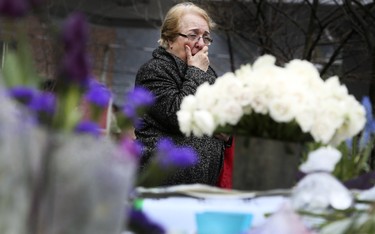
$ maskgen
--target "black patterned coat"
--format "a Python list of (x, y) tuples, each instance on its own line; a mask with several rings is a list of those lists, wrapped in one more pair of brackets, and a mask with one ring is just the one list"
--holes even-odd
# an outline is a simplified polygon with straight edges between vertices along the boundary
[(138, 72), (136, 78), (135, 85), (144, 87), (151, 91), (156, 97), (156, 102), (144, 117), (142, 127), (135, 130), (136, 138), (145, 146), (141, 160), (141, 172), (148, 163), (157, 142), (160, 138), (165, 137), (172, 139), (175, 144), (179, 145), (192, 147), (199, 154), (199, 161), (196, 166), (185, 169), (180, 169), (167, 180), (163, 185), (169, 185), (199, 183), (214, 185), (216, 184), (223, 164), (224, 151), (225, 145), (223, 141), (213, 137), (206, 136), (199, 138), (194, 136), (186, 137), (180, 132), (176, 114), (184, 97), (191, 94), (195, 94), (197, 87), (205, 82), (214, 83), (217, 76), (212, 68), (205, 72), (193, 66), (189, 66), (179, 58), (169, 53), (164, 48), (160, 47), (153, 51), (153, 58), (143, 65)]

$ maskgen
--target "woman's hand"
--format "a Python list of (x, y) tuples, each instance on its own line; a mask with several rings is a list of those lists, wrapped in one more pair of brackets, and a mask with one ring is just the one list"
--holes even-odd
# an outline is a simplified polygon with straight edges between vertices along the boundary
[(187, 58), (187, 64), (191, 66), (194, 66), (206, 72), (208, 69), (210, 62), (209, 63), (208, 52), (208, 48), (209, 47), (205, 46), (198, 52), (194, 55), (192, 55), (190, 47), (186, 45), (185, 47)]

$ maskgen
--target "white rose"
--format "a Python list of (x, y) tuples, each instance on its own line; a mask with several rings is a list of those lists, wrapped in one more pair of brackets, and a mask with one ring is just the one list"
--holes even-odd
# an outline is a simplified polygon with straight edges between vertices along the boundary
[(227, 124), (233, 125), (237, 124), (243, 115), (244, 114), (241, 106), (235, 99), (231, 98), (227, 98), (227, 99), (219, 101), (217, 104), (214, 108), (214, 113), (215, 119), (218, 125), (224, 126)]
[(295, 108), (293, 108), (293, 103), (290, 102), (294, 100), (292, 99), (288, 97), (281, 97), (279, 98), (270, 100), (269, 105), (269, 111), (271, 118), (277, 122), (289, 122), (293, 120), (295, 116)]
[(179, 128), (181, 132), (187, 136), (190, 136), (192, 131), (192, 113), (188, 111), (181, 110), (177, 112), (177, 117), (179, 125)]
[(189, 96), (184, 97), (182, 101), (180, 106), (180, 110), (188, 111), (192, 112), (193, 111), (197, 108), (197, 101), (196, 97), (192, 95), (187, 95)]
[(211, 106), (215, 104), (217, 100), (215, 99), (219, 98), (220, 93), (219, 95), (217, 92), (213, 91), (213, 86), (212, 86), (207, 82), (205, 82), (198, 87), (195, 95), (197, 108), (198, 109), (208, 110)]
[(195, 124), (194, 123), (193, 130), (193, 134), (196, 136), (200, 137), (204, 135), (204, 134), (207, 135), (211, 136), (216, 128), (216, 126), (214, 122), (214, 119), (211, 113), (207, 111), (201, 110), (200, 110), (193, 113), (193, 120)]
[(260, 57), (253, 63), (253, 70), (257, 70), (257, 69), (265, 67), (272, 66), (275, 64), (276, 60), (276, 58), (274, 56), (270, 55), (264, 55)]

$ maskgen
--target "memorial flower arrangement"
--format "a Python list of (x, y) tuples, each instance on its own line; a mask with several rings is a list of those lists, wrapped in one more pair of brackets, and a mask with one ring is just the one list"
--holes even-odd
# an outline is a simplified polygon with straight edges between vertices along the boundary
[(374, 147), (375, 133), (375, 121), (373, 117), (373, 112), (372, 105), (368, 96), (363, 97), (361, 102), (365, 109), (366, 113), (366, 122), (364, 127), (360, 134), (348, 139), (340, 144), (337, 148), (342, 152), (342, 158), (336, 167), (334, 173), (334, 175), (342, 181), (346, 181), (351, 180), (348, 184), (350, 186), (354, 186), (362, 189), (369, 188), (370, 184), (370, 178), (367, 182), (360, 178), (355, 178), (370, 172), (372, 165), (370, 164), (371, 156)]
[[(155, 155), (153, 165), (158, 174), (150, 174), (138, 180), (137, 169), (141, 146), (129, 136), (125, 135), (118, 139), (113, 139), (100, 123), (102, 115), (111, 109), (112, 93), (106, 86), (95, 79), (91, 73), (90, 58), (86, 50), (89, 37), (88, 22), (83, 14), (75, 12), (61, 23), (58, 37), (62, 51), (53, 84), (53, 89), (50, 89), (36, 71), (27, 35), (26, 17), (33, 8), (41, 7), (41, 0), (0, 0), (0, 15), (5, 28), (10, 32), (8, 40), (15, 43), (16, 47), (6, 52), (0, 79), (0, 225), (1, 233), (46, 233), (50, 234), (57, 233), (107, 233), (119, 234), (126, 229), (128, 217), (139, 217), (139, 212), (131, 212), (130, 197), (134, 186), (156, 186), (165, 175), (158, 167), (165, 168), (166, 173), (176, 167), (186, 167), (196, 163), (196, 153), (189, 148), (179, 148), (166, 138), (161, 141)], [(138, 124), (138, 117), (154, 102), (154, 97), (145, 89), (136, 87), (124, 96), (124, 105), (118, 116), (118, 126), (124, 130)]]
[(316, 143), (337, 145), (343, 141), (358, 134), (364, 126), (366, 120), (364, 107), (350, 94), (345, 86), (340, 83), (338, 77), (334, 76), (324, 80), (320, 76), (318, 71), (311, 62), (296, 59), (292, 60), (283, 67), (275, 65), (276, 59), (270, 55), (260, 56), (252, 65), (245, 65), (233, 73), (227, 73), (217, 79), (213, 85), (205, 83), (198, 88), (196, 93), (183, 99), (180, 110), (177, 114), (181, 131), (187, 135), (212, 135), (216, 132), (221, 132), (234, 134), (267, 138), (286, 141), (308, 141), (312, 139)]

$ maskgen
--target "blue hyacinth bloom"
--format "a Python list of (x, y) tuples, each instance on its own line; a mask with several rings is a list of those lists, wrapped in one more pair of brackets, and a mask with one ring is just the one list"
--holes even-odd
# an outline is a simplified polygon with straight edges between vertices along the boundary
[(49, 114), (54, 114), (56, 107), (56, 98), (54, 94), (49, 92), (39, 92), (39, 93), (35, 95), (29, 104), (30, 109), (31, 109), (37, 112), (41, 112)]
[(107, 106), (111, 98), (111, 93), (109, 89), (103, 84), (93, 79), (92, 80), (90, 83), (89, 88), (85, 95), (86, 100), (95, 105), (103, 108)]
[(100, 129), (99, 125), (95, 122), (89, 121), (80, 121), (76, 126), (74, 130), (75, 132), (80, 133), (90, 134), (94, 136), (99, 136), (100, 134)]
[(198, 157), (196, 153), (192, 148), (186, 147), (179, 147), (175, 145), (172, 141), (166, 138), (164, 138), (159, 141), (157, 145), (157, 160), (160, 166), (165, 168), (170, 167), (178, 167), (183, 168), (192, 166), (196, 164), (198, 160)]

